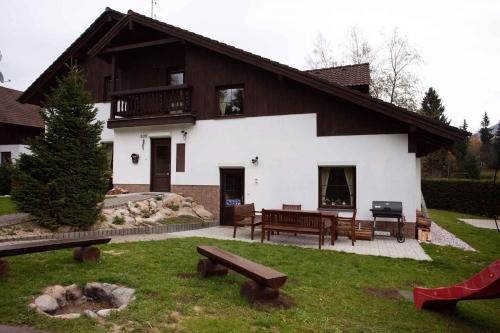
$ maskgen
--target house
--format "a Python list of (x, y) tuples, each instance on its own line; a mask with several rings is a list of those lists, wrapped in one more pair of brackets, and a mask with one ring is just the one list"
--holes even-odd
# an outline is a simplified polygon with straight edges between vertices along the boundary
[(282, 203), (302, 204), (303, 209), (333, 209), (356, 208), (359, 220), (371, 220), (370, 208), (373, 200), (402, 200), (407, 221), (414, 224), (421, 200), (420, 183), (420, 157), (463, 138), (467, 133), (369, 96), (369, 64), (308, 71), (301, 71), (222, 43), (130, 11), (126, 14), (107, 9), (20, 97), (20, 102), (39, 104), (44, 94), (66, 70), (65, 63), (75, 58), (82, 67), (88, 79), (87, 86), (92, 94), (101, 119), (108, 123), (102, 139), (113, 146), (113, 180), (115, 185), (137, 192), (148, 191), (172, 191), (189, 195), (220, 216), (222, 223), (228, 223), (226, 205), (236, 201), (254, 203), (257, 209), (281, 207)]
[(17, 101), (23, 92), (3, 87), (0, 87), (0, 153), (1, 155), (0, 164), (11, 164), (20, 154), (28, 151), (24, 144), (26, 139), (32, 137), (36, 136), (42, 133), (44, 129), (44, 124), (39, 112), (39, 106), (27, 104), (23, 104)]

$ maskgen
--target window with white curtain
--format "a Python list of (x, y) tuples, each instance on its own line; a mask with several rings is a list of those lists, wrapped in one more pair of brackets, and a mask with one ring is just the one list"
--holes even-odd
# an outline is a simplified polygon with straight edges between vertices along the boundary
[(356, 170), (355, 166), (337, 166), (333, 167), (319, 167), (319, 206), (323, 208), (355, 208), (356, 188)]

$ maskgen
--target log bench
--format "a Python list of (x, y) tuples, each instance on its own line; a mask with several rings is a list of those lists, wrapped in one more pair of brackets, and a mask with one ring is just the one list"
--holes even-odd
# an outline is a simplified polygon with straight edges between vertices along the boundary
[(286, 281), (287, 275), (265, 266), (233, 254), (214, 246), (197, 246), (198, 253), (208, 258), (206, 259), (201, 259), (198, 264), (198, 272), (204, 277), (215, 275), (225, 275), (230, 269), (251, 279), (243, 284), (240, 290), (240, 294), (245, 297), (251, 302), (258, 300), (270, 300), (278, 298), (279, 294), (279, 289)]
[(110, 242), (111, 238), (99, 237), (97, 238), (63, 239), (59, 240), (52, 240), (17, 244), (4, 246), (0, 246), (0, 276), (5, 276), (9, 270), (9, 263), (3, 259), (4, 257), (49, 251), (70, 248), (75, 248), (73, 255), (77, 261), (96, 262), (100, 259), (100, 250), (92, 245), (103, 244)]

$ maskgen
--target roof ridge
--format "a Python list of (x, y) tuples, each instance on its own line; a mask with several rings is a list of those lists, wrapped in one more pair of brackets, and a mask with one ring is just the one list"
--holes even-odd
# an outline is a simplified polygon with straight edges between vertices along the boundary
[(336, 69), (350, 67), (354, 67), (368, 65), (369, 67), (370, 63), (369, 62), (365, 62), (365, 63), (356, 64), (352, 64), (335, 66), (319, 68), (313, 69), (303, 70), (303, 72), (320, 71), (332, 69)]

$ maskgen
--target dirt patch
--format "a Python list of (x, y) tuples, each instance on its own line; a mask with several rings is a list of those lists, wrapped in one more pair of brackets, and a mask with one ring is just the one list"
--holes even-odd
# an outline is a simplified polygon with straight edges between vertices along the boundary
[(368, 294), (372, 296), (389, 299), (401, 299), (402, 297), (397, 289), (386, 289), (368, 288), (364, 288), (363, 291)]
[(155, 297), (159, 296), (160, 293), (157, 291), (149, 291), (145, 293), (145, 295), (151, 298), (155, 298)]
[(181, 279), (189, 279), (194, 278), (200, 275), (196, 272), (181, 272), (176, 275), (176, 276)]
[(255, 301), (252, 305), (256, 310), (261, 311), (268, 312), (276, 310), (280, 310), (289, 309), (296, 306), (294, 300), (289, 296), (283, 292), (281, 292), (277, 299), (262, 301)]
[(72, 313), (82, 313), (86, 310), (90, 310), (96, 312), (102, 309), (106, 309), (115, 307), (107, 300), (95, 300), (88, 298), (85, 302), (81, 302), (80, 300), (68, 302), (65, 306), (58, 309), (55, 313), (55, 315), (67, 314)]

